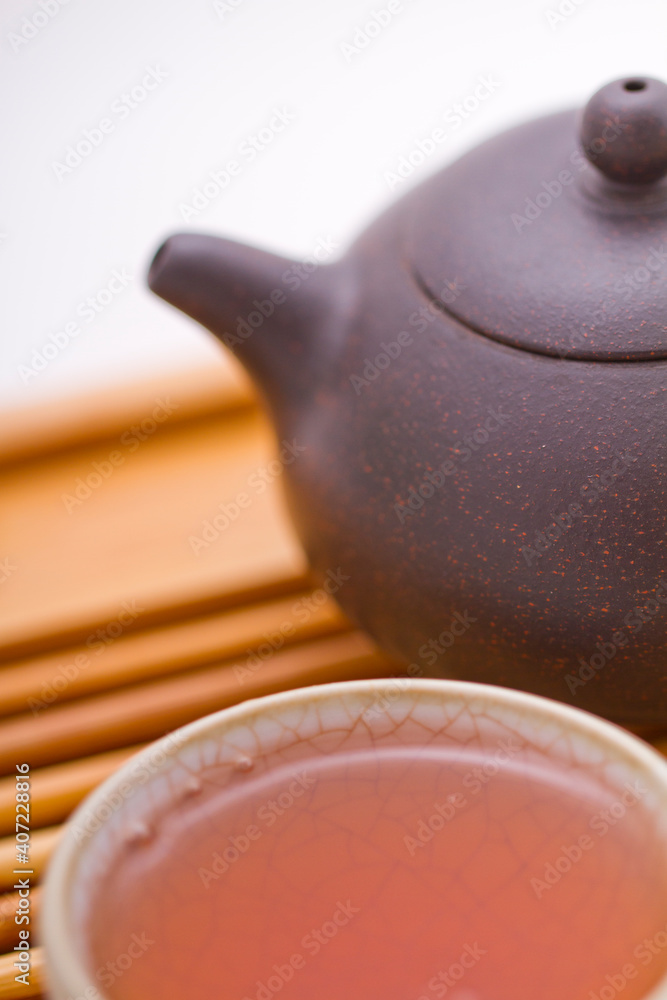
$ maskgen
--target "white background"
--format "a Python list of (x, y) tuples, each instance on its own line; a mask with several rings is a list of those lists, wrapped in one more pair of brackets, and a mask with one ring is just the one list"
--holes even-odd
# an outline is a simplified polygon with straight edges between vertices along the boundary
[[(228, 0), (229, 12), (211, 0), (68, 0), (42, 0), (57, 11), (25, 44), (11, 37), (46, 19), (38, 0), (2, 0), (0, 11), (0, 90), (3, 95), (3, 156), (0, 195), (1, 354), (0, 407), (24, 405), (166, 369), (200, 365), (219, 358), (221, 349), (205, 332), (144, 290), (144, 272), (154, 249), (169, 231), (191, 228), (237, 238), (297, 258), (307, 255), (321, 236), (331, 236), (343, 246), (402, 189), (391, 190), (384, 174), (436, 127), (445, 126), (447, 139), (410, 181), (417, 182), (482, 139), (523, 118), (584, 102), (599, 86), (618, 76), (644, 74), (667, 78), (667, 5), (657, 0), (417, 0), (402, 0), (402, 9), (362, 51), (343, 52), (374, 12), (386, 8), (389, 0)], [(195, 220), (186, 223), (178, 206), (192, 203), (194, 189), (239, 152), (243, 140), (267, 125), (275, 108), (285, 108), (296, 119), (265, 148)], [(105, 116), (114, 121), (114, 131), (70, 173), (58, 180), (53, 165)], [(76, 315), (80, 301), (104, 288), (113, 270), (125, 268), (134, 280), (91, 324)], [(470, 95), (485, 75), (499, 82), (499, 87), (458, 129), (445, 125), (445, 112)], [(123, 120), (111, 107), (140, 81), (149, 67), (157, 67), (169, 77)], [(77, 320), (81, 333), (38, 373), (20, 376), (53, 334)], [(546, 14), (560, 7), (567, 13), (552, 25)]]

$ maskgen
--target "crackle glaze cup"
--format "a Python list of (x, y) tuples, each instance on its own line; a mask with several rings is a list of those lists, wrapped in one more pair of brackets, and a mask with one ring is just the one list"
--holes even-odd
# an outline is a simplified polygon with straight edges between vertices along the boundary
[(54, 1000), (180, 998), (203, 1000), (315, 1000), (345, 996), (351, 1000), (614, 1000), (667, 1000), (667, 761), (627, 732), (579, 710), (516, 691), (447, 680), (352, 681), (297, 690), (247, 702), (199, 720), (146, 748), (97, 789), (74, 813), (46, 877), (42, 929), (49, 979)]

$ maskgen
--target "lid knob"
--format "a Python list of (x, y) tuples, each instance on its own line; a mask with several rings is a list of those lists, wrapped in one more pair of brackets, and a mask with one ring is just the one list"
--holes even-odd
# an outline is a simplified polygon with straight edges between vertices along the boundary
[(586, 157), (611, 181), (636, 185), (654, 183), (667, 174), (667, 84), (651, 77), (621, 78), (608, 84), (595, 93), (584, 110), (580, 135)]

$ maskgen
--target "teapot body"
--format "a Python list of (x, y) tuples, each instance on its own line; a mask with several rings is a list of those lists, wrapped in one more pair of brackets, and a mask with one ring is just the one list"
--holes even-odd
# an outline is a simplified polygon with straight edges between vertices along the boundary
[[(400, 255), (401, 215), (412, 216), (419, 190), (374, 224), (338, 266), (344, 302), (333, 337), (338, 349), (329, 355), (306, 397), (274, 414), (282, 435), (293, 437), (304, 450), (284, 475), (290, 509), (312, 565), (322, 574), (334, 570), (342, 581), (335, 595), (350, 617), (407, 665), (411, 675), (458, 678), (515, 687), (568, 702), (624, 723), (663, 723), (667, 714), (667, 567), (664, 560), (667, 481), (667, 419), (664, 362), (608, 363), (547, 356), (505, 345), (472, 331), (429, 300)], [(443, 294), (465, 294), (458, 274), (443, 275)]]

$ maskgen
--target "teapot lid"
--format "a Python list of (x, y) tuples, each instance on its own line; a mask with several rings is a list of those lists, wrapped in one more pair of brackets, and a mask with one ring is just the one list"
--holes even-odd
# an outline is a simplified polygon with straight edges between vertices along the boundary
[(477, 147), (418, 189), (418, 204), (409, 221), (408, 242), (416, 281), (434, 304), (480, 334), (524, 350), (559, 357), (602, 360), (655, 360), (667, 357), (667, 84), (644, 76), (618, 80), (597, 91), (582, 113), (566, 112), (551, 115), (513, 129)]

